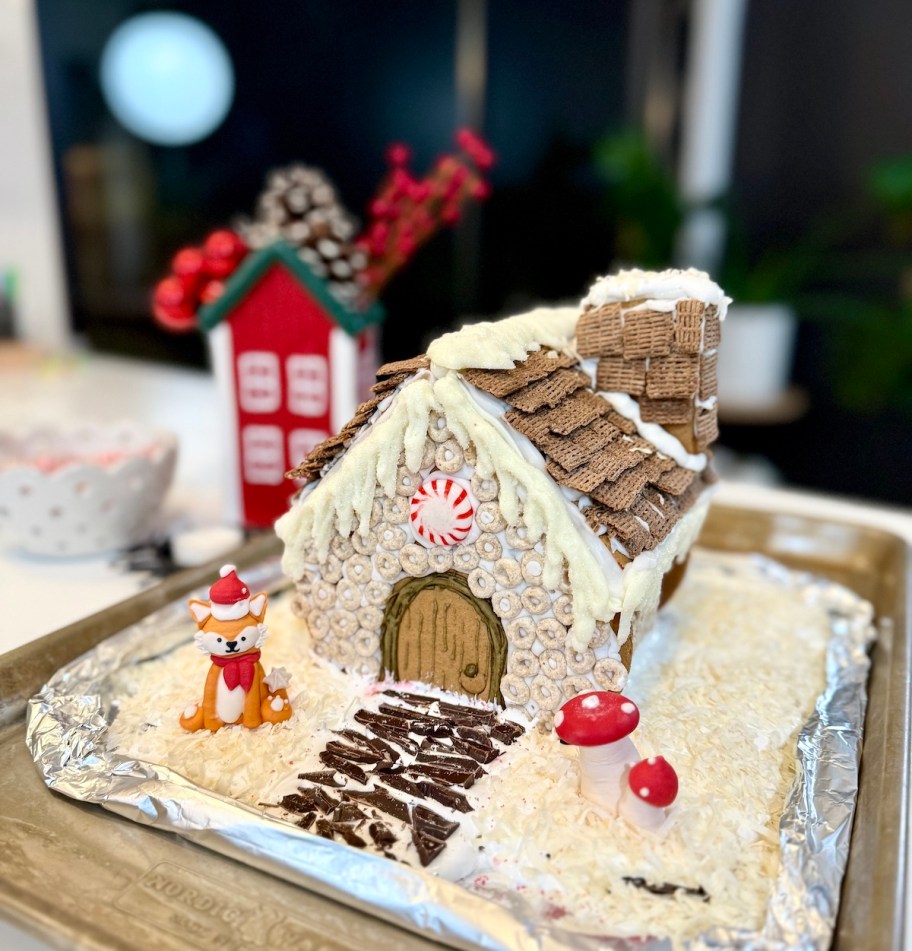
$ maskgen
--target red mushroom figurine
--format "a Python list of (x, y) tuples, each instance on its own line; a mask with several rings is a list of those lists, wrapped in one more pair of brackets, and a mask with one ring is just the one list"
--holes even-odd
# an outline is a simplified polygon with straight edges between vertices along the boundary
[(619, 694), (606, 691), (591, 691), (577, 696), (566, 702), (556, 713), (554, 719), (555, 730), (560, 739), (579, 748), (580, 777), (580, 794), (616, 814), (621, 796), (624, 777), (629, 767), (639, 759), (639, 754), (629, 735), (639, 723), (639, 712), (635, 703)]
[(668, 808), (675, 800), (678, 790), (678, 777), (672, 766), (660, 755), (642, 760), (631, 768), (620, 801), (619, 812), (622, 817), (632, 823), (646, 829), (655, 830), (662, 825), (668, 814)]

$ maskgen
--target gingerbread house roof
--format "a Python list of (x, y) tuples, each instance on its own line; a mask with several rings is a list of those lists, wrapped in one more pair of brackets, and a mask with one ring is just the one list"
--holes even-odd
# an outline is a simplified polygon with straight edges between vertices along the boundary
[[(615, 541), (621, 553), (633, 558), (661, 543), (713, 479), (707, 450), (714, 433), (714, 350), (718, 339), (718, 306), (692, 298), (680, 300), (669, 309), (664, 301), (635, 298), (623, 301), (599, 300), (594, 291), (584, 303), (582, 315), (575, 325), (576, 337), (537, 332), (531, 336), (548, 338), (545, 345), (514, 339), (509, 332), (501, 332), (501, 359), (493, 359), (486, 368), (466, 366), (456, 370), (465, 382), (500, 402), (502, 419), (542, 455), (548, 475), (575, 499), (590, 529)], [(485, 334), (475, 326), (432, 344), (432, 354), (381, 366), (373, 397), (362, 405), (341, 432), (319, 445), (291, 475), (312, 481), (325, 471), (370, 420), (382, 402), (411, 377), (444, 357), (449, 372), (465, 361), (456, 351), (467, 333)], [(689, 412), (695, 455), (689, 453), (665, 427), (683, 426)], [(634, 368), (632, 385), (617, 376), (615, 365)]]
[(468, 382), (504, 402), (509, 407), (503, 417), (514, 429), (528, 438), (545, 459), (547, 471), (559, 485), (587, 496), (591, 503), (581, 508), (588, 525), (599, 534), (606, 532), (617, 540), (631, 558), (653, 547), (665, 538), (707, 484), (707, 467), (700, 472), (681, 466), (637, 433), (636, 423), (620, 414), (609, 401), (593, 390), (593, 381), (577, 357), (569, 352), (537, 351), (510, 371), (464, 370), (463, 375)]

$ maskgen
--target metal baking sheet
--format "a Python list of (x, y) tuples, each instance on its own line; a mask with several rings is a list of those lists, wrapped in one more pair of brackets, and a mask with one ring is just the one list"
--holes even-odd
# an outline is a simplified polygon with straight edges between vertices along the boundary
[[(369, 943), (405, 948), (431, 947), (431, 943), (344, 905), (300, 889), (167, 834), (141, 827), (46, 791), (22, 742), (24, 705), (56, 669), (111, 634), (208, 580), (215, 566), (206, 566), (176, 577), (119, 606), (0, 658), (0, 915), (60, 946), (154, 948), (185, 947), (362, 947)], [(834, 944), (849, 949), (903, 947), (909, 739), (909, 562), (906, 544), (892, 535), (864, 527), (715, 506), (700, 539), (704, 546), (731, 551), (758, 551), (796, 568), (808, 569), (846, 584), (876, 605), (881, 637), (875, 651), (858, 809)], [(256, 563), (278, 547), (272, 538), (260, 538), (236, 556), (240, 564)]]

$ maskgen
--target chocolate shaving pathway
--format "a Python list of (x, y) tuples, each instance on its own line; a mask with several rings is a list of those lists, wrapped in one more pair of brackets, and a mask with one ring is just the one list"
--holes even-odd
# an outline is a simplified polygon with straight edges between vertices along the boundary
[(326, 746), (326, 751), (335, 755), (341, 756), (353, 763), (374, 764), (384, 761), (387, 757), (383, 753), (370, 749), (361, 749), (354, 747), (335, 741), (330, 741)]
[[(462, 791), (487, 776), (483, 765), (492, 762), (524, 733), (523, 726), (500, 718), (499, 711), (402, 691), (386, 690), (378, 711), (359, 709), (353, 717), (367, 732), (346, 728), (334, 732), (340, 739), (329, 740), (318, 756), (326, 770), (300, 773), (297, 777), (306, 784), (282, 799), (279, 807), (296, 817), (296, 824), (327, 838), (337, 838), (357, 848), (367, 847), (363, 826), (372, 817), (363, 809), (372, 808), (405, 825), (423, 866), (439, 855), (460, 825), (418, 801), (436, 803), (457, 813), (469, 813), (473, 807)], [(374, 821), (366, 829), (374, 846), (387, 856), (398, 837), (381, 822)], [(325, 785), (339, 789), (339, 799), (325, 791)]]

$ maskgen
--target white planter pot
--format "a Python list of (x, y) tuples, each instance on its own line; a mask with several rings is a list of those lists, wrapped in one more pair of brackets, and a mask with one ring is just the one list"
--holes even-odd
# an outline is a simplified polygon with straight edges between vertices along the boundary
[(719, 407), (729, 410), (759, 410), (773, 405), (782, 400), (790, 380), (796, 333), (796, 317), (788, 305), (776, 303), (732, 305), (729, 310), (722, 329), (722, 344), (719, 351), (718, 376)]

